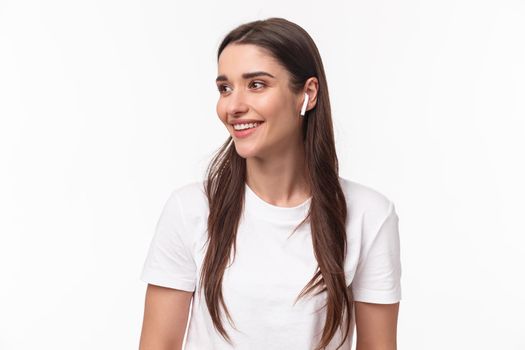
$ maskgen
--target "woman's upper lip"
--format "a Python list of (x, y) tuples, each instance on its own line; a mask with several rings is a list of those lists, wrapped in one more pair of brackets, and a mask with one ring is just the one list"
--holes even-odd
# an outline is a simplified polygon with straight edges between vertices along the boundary
[(246, 119), (242, 119), (240, 120), (235, 120), (230, 123), (230, 125), (242, 124), (251, 123), (259, 122), (260, 123), (265, 122), (261, 120)]

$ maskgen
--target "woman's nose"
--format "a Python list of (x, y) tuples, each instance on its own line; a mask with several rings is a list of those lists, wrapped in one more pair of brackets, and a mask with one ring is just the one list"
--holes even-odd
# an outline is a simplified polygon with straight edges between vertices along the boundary
[(237, 90), (233, 90), (228, 99), (228, 102), (227, 111), (229, 115), (235, 115), (244, 113), (248, 111), (248, 105), (244, 94), (243, 91)]

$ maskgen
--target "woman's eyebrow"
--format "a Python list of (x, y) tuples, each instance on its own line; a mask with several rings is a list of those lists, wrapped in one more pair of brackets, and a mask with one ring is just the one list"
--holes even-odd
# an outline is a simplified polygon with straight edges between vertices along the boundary
[[(256, 72), (243, 73), (242, 76), (243, 79), (249, 79), (258, 76), (268, 76), (272, 78), (276, 78), (274, 76), (267, 72), (261, 71), (254, 71)], [(228, 79), (226, 76), (227, 75), (220, 75), (216, 78), (216, 82), (229, 80)]]

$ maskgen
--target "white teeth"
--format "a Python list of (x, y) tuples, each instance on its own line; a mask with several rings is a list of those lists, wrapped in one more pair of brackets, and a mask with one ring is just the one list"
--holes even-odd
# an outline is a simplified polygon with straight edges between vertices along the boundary
[(242, 130), (250, 128), (253, 128), (262, 123), (259, 122), (255, 122), (257, 123), (240, 124), (235, 124), (234, 127), (235, 130)]

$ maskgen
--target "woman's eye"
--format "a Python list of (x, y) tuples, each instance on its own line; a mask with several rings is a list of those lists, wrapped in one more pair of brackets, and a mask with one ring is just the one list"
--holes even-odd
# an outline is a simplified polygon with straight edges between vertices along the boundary
[[(221, 84), (223, 85), (218, 85), (217, 88), (220, 93), (227, 92), (226, 88), (229, 88), (228, 85)], [(266, 85), (262, 82), (258, 81), (254, 81), (250, 83), (250, 86), (254, 86), (256, 88), (258, 88), (257, 84), (259, 84), (261, 88), (262, 87)], [(254, 85), (255, 83), (255, 86)]]
[(262, 86), (266, 85), (262, 82), (258, 81), (255, 81), (251, 83), (253, 84), (251, 85), (256, 84), (260, 84)]
[(226, 86), (228, 85), (219, 85), (218, 87), (218, 91), (221, 92), (221, 93), (225, 91), (224, 88), (228, 87)]

